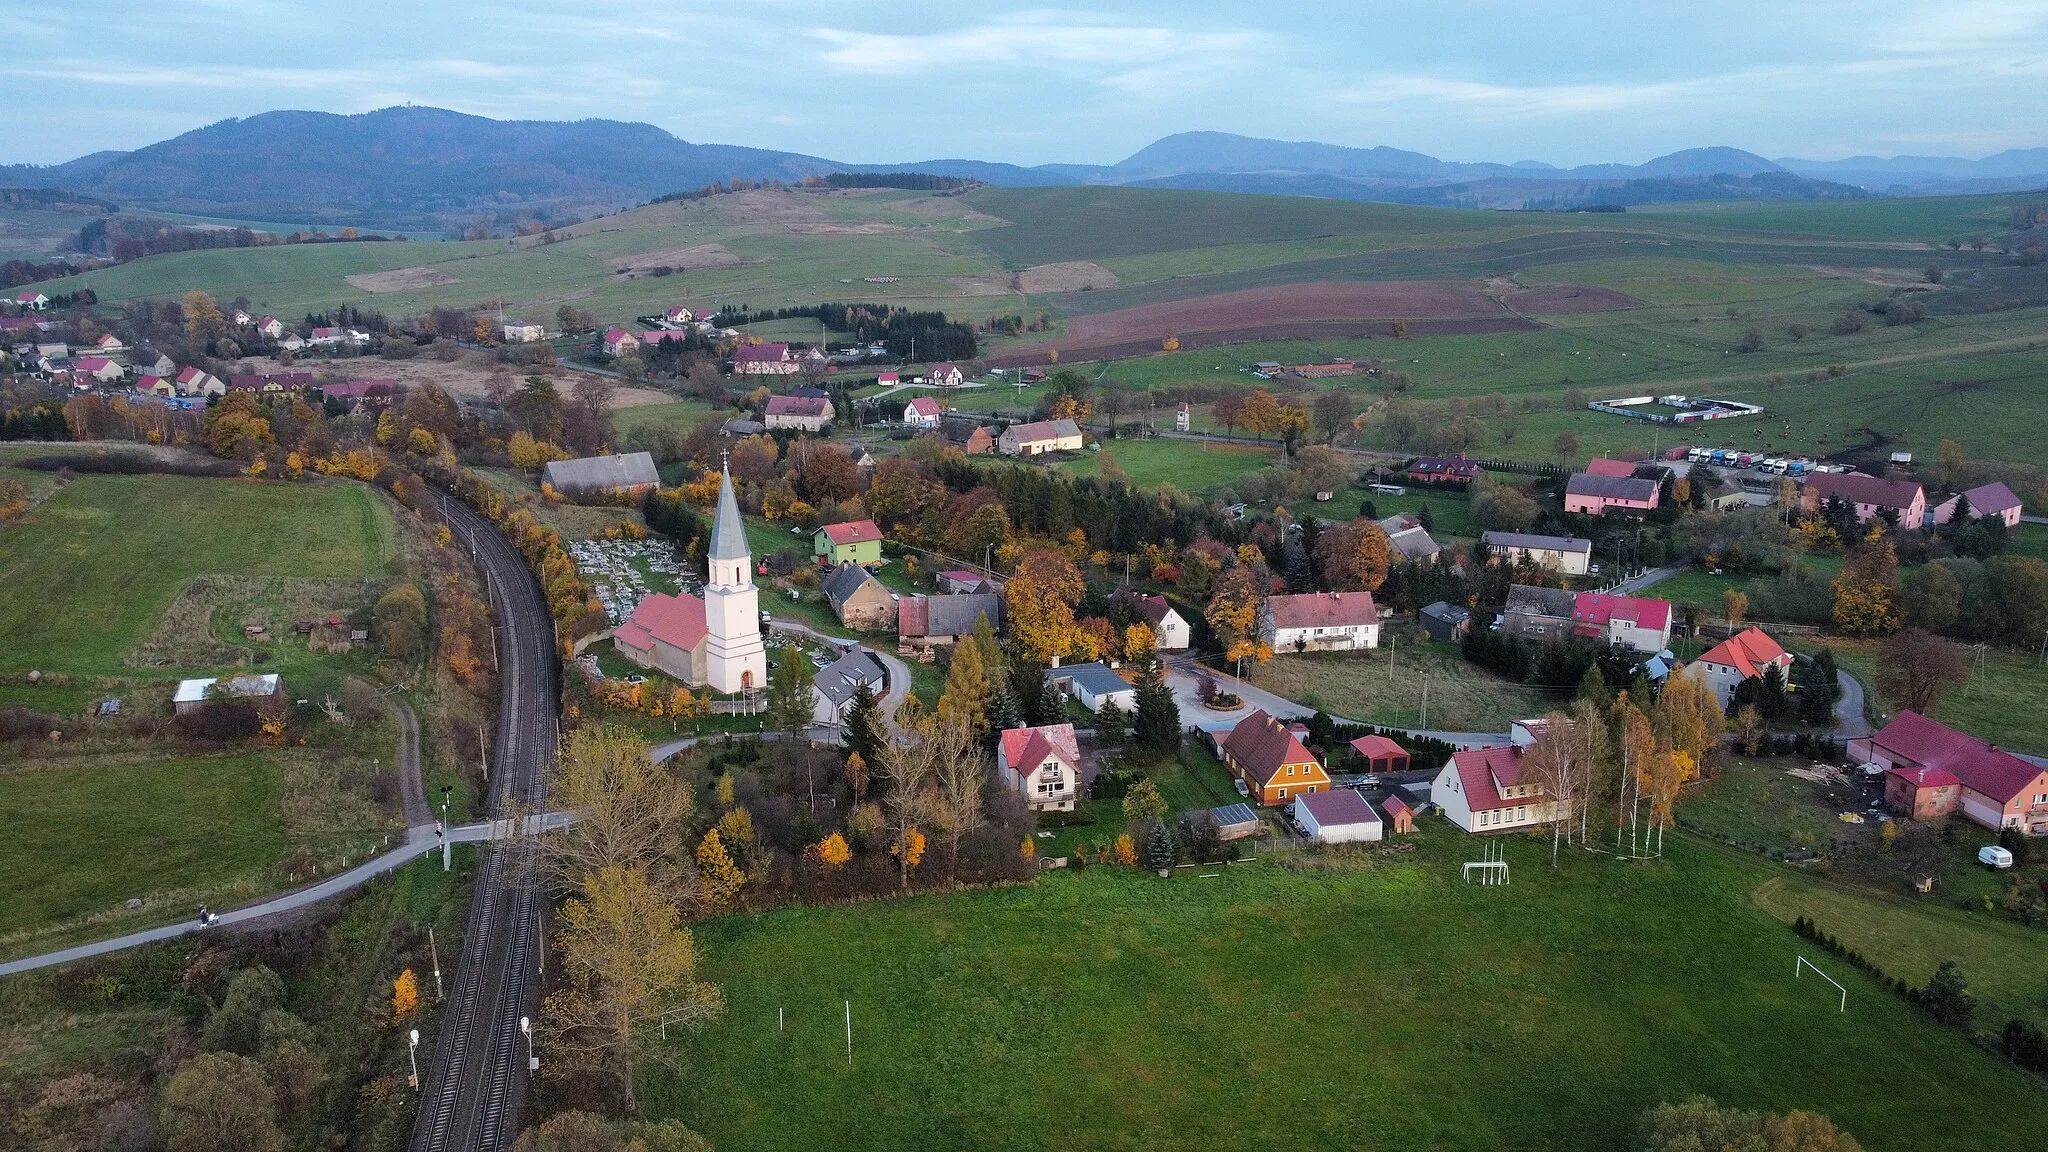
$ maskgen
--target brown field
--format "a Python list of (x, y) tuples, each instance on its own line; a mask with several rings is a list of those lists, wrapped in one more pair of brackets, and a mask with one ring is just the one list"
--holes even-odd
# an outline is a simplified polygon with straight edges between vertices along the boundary
[(1642, 302), (1622, 293), (1602, 288), (1568, 285), (1521, 290), (1509, 293), (1503, 298), (1506, 305), (1517, 312), (1537, 314), (1562, 314), (1630, 309), (1644, 306)]
[(458, 279), (432, 267), (411, 267), (378, 272), (353, 274), (344, 277), (345, 282), (361, 290), (375, 294), (415, 290), (459, 283)]
[(1119, 282), (1115, 274), (1107, 268), (1093, 262), (1075, 261), (1039, 265), (1027, 268), (1020, 274), (1021, 289), (1027, 293), (1056, 293), (1087, 289), (1100, 290), (1118, 287)]
[(630, 277), (647, 273), (657, 268), (690, 269), (730, 267), (742, 263), (741, 259), (721, 245), (713, 243), (666, 249), (628, 255), (613, 260), (612, 275)]
[(1509, 314), (1476, 283), (1421, 281), (1354, 281), (1280, 285), (1157, 303), (1075, 318), (1068, 327), (1068, 341), (1080, 345), (1180, 335), (1227, 330), (1261, 330), (1268, 326), (1311, 321), (1333, 321), (1501, 318)]

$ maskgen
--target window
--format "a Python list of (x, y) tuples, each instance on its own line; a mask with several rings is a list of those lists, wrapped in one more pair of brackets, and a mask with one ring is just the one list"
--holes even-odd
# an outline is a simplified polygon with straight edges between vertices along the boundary
[(1285, 774), (1290, 777), (1295, 775), (1295, 767), (1291, 765), (1286, 767)]
[(1287, 790), (1285, 786), (1278, 788), (1278, 796), (1284, 799), (1287, 795)]

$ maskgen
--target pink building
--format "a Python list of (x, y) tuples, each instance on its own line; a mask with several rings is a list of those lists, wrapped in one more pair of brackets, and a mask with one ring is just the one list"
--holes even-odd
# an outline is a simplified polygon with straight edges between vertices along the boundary
[(1658, 485), (1655, 481), (1624, 476), (1589, 473), (1575, 473), (1568, 481), (1564, 503), (1566, 512), (1600, 515), (1613, 511), (1629, 514), (1642, 514), (1656, 507), (1659, 499)]
[(1900, 527), (1919, 528), (1925, 523), (1927, 510), (1924, 490), (1916, 483), (1890, 480), (1854, 473), (1809, 475), (1803, 490), (1803, 507), (1809, 511), (1817, 510), (1830, 499), (1839, 499), (1854, 507), (1858, 523), (1865, 522), (1887, 510), (1896, 511)]
[(1581, 591), (1575, 598), (1573, 609), (1573, 634), (1651, 654), (1661, 651), (1669, 645), (1673, 614), (1670, 601)]
[(1970, 514), (1978, 518), (1995, 518), (2003, 521), (2008, 529), (2018, 528), (2022, 512), (2022, 501), (2004, 482), (1994, 482), (1967, 491), (1938, 505), (1933, 512), (1933, 524), (1946, 524), (1953, 518), (1958, 508), (1958, 499), (1966, 500)]

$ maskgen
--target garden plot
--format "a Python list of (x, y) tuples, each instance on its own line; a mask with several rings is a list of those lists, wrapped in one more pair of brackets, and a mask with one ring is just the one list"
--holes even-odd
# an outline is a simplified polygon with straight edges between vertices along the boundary
[(701, 591), (701, 582), (686, 572), (672, 545), (665, 541), (594, 539), (570, 543), (568, 549), (580, 575), (592, 586), (612, 625), (624, 621), (643, 597), (653, 592)]

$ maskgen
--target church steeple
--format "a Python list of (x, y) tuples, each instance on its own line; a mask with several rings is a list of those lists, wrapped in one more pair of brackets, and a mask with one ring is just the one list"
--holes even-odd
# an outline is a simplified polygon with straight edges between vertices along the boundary
[(758, 593), (753, 581), (751, 556), (729, 469), (722, 468), (720, 497), (707, 554), (707, 578), (705, 592), (707, 682), (718, 691), (732, 693), (765, 688), (767, 668), (759, 616)]
[(741, 515), (737, 507), (734, 485), (728, 470), (723, 468), (721, 490), (707, 558), (714, 560), (739, 560), (744, 565), (751, 557)]

